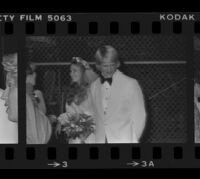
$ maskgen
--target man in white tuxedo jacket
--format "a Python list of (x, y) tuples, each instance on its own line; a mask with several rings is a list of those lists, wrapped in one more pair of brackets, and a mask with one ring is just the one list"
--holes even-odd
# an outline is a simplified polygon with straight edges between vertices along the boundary
[(95, 143), (138, 143), (141, 136), (143, 132), (145, 125), (146, 116), (144, 98), (140, 87), (136, 79), (127, 76), (118, 70), (120, 63), (118, 59), (118, 53), (112, 46), (106, 45), (98, 49), (95, 55), (97, 68), (101, 73), (100, 77), (92, 83), (91, 88), (92, 96), (95, 108), (96, 108), (96, 117), (95, 115), (96, 122)]

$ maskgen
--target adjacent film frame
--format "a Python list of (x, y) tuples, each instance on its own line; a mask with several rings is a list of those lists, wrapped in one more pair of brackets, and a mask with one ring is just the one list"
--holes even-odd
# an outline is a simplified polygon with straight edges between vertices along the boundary
[[(72, 21), (68, 22), (48, 22), (47, 17), (48, 13), (43, 14), (39, 13), (43, 16), (43, 20), (37, 22), (19, 21), (20, 14), (15, 14), (15, 20), (11, 22), (0, 22), (0, 37), (4, 36), (17, 37), (19, 42), (18, 50), (19, 58), (18, 67), (19, 109), (19, 120), (18, 124), (19, 132), (19, 144), (0, 144), (0, 168), (32, 168), (49, 169), (53, 168), (66, 169), (98, 169), (102, 168), (107, 169), (112, 168), (128, 168), (132, 169), (137, 168), (199, 168), (200, 164), (200, 145), (194, 143), (194, 120), (193, 95), (194, 87), (193, 80), (194, 76), (193, 69), (193, 37), (200, 33), (200, 13), (162, 13), (165, 14), (178, 14), (185, 15), (194, 14), (196, 20), (160, 20), (160, 13), (95, 13), (87, 14), (83, 13), (77, 14), (64, 14), (72, 17)], [(187, 143), (156, 143), (122, 144), (99, 144), (77, 145), (73, 144), (67, 145), (26, 145), (26, 123), (26, 110), (25, 97), (25, 69), (26, 65), (25, 48), (25, 38), (28, 36), (67, 36), (71, 35), (75, 36), (96, 35), (129, 35), (134, 36), (135, 34), (144, 35), (183, 35), (187, 40), (187, 65), (186, 69), (187, 75), (187, 102), (192, 105), (187, 105)], [(59, 16), (64, 15), (58, 13)], [(33, 16), (36, 14), (28, 14)]]

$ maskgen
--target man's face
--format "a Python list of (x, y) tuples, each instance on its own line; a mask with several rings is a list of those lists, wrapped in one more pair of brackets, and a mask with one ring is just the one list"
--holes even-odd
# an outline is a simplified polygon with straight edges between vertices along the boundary
[(102, 59), (100, 65), (99, 64), (99, 69), (101, 73), (104, 78), (108, 78), (112, 77), (116, 70), (119, 66), (120, 65), (111, 59), (107, 58), (108, 59)]

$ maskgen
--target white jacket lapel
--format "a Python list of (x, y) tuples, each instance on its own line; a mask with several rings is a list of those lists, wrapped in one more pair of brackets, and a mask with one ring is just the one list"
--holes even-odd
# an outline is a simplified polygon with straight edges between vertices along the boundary
[(118, 91), (120, 88), (120, 84), (119, 79), (120, 81), (119, 77), (120, 77), (119, 75), (120, 73), (117, 69), (115, 76), (113, 78), (113, 82), (111, 88), (110, 101), (109, 99), (108, 106), (108, 117), (110, 117), (113, 113), (116, 108), (117, 103), (117, 99), (119, 98), (118, 94), (119, 95)]
[(96, 85), (97, 90), (96, 88), (96, 92), (97, 106), (98, 104), (97, 108), (99, 112), (99, 113), (103, 119), (104, 114), (103, 109), (102, 98), (101, 83), (99, 79)]

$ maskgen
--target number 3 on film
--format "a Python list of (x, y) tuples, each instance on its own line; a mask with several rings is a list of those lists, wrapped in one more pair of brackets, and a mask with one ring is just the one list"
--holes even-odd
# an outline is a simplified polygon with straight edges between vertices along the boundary
[(63, 161), (62, 163), (62, 167), (65, 168), (69, 167), (68, 166), (68, 165), (67, 161)]
[(55, 162), (51, 163), (48, 163), (48, 166), (51, 166), (55, 168), (61, 166), (59, 167), (66, 168), (68, 167), (68, 162), (67, 161), (63, 161), (62, 163)]

